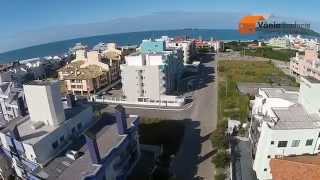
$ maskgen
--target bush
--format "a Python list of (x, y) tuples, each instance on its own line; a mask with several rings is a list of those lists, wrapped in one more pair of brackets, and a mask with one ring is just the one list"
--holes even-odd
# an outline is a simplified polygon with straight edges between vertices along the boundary
[(214, 163), (217, 168), (224, 168), (229, 164), (230, 160), (229, 154), (225, 151), (227, 150), (222, 150), (218, 152), (217, 153), (212, 159), (212, 163)]
[(216, 174), (214, 179), (217, 180), (225, 180), (226, 178), (226, 174), (222, 173), (218, 173), (220, 174)]
[(217, 129), (213, 131), (210, 138), (211, 140), (212, 145), (218, 149), (225, 149), (229, 146), (228, 145), (225, 134), (225, 128), (219, 127)]
[(225, 67), (223, 66), (219, 66), (218, 69), (219, 72), (225, 72)]

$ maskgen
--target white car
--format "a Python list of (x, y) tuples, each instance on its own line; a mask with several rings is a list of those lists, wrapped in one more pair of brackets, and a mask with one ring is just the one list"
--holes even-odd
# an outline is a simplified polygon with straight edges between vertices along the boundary
[(80, 157), (80, 153), (77, 151), (73, 150), (69, 150), (68, 152), (67, 150), (66, 157), (67, 157), (73, 160), (75, 160), (79, 158)]

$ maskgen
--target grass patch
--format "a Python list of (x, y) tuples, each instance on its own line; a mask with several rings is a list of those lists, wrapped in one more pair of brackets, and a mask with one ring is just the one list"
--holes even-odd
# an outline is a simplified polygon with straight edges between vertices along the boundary
[(245, 122), (248, 120), (249, 106), (249, 97), (245, 95), (240, 95), (237, 89), (236, 84), (238, 82), (245, 82), (268, 83), (279, 83), (279, 84), (284, 82), (292, 86), (297, 86), (295, 80), (289, 77), (271, 63), (269, 62), (238, 61), (219, 61), (218, 69), (219, 77), (219, 91), (218, 98), (219, 96), (218, 105), (218, 114), (219, 120), (226, 120), (229, 118)]
[(225, 180), (227, 178), (226, 174), (222, 173), (220, 173), (214, 176), (216, 177), (213, 179), (218, 180)]
[[(295, 55), (297, 51), (295, 50), (285, 49), (281, 49), (275, 50), (271, 47), (260, 47), (262, 48), (252, 49), (246, 49), (245, 51), (245, 55), (260, 57), (262, 57), (266, 58), (279, 60), (284, 61), (290, 61), (290, 58), (295, 56)], [(241, 53), (243, 54), (244, 52), (242, 51)]]
[(234, 51), (240, 51), (244, 49), (242, 48), (247, 48), (248, 44), (253, 43), (251, 42), (244, 42), (236, 41), (232, 41), (230, 42), (224, 43), (224, 48), (226, 49), (230, 49)]

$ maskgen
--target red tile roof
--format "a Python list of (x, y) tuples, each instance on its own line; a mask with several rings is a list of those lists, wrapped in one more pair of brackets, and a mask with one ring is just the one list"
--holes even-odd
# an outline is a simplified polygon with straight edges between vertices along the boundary
[(304, 155), (302, 156), (297, 156), (285, 157), (277, 159), (271, 159), (270, 164), (271, 168), (271, 172), (273, 180), (320, 180), (320, 155)]

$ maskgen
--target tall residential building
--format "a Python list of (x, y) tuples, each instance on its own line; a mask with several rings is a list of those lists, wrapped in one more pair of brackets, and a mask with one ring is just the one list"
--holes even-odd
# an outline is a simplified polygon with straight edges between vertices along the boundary
[(164, 104), (171, 103), (177, 103), (178, 99), (176, 96), (170, 96), (169, 94), (173, 93), (177, 90), (178, 82), (182, 74), (183, 67), (182, 50), (178, 49), (170, 51), (166, 51), (164, 41), (158, 41), (144, 40), (141, 45), (141, 52), (136, 53), (125, 57), (126, 64), (121, 65), (122, 89), (127, 102), (148, 102), (157, 104), (164, 103)]
[(84, 102), (79, 102), (73, 103), (71, 107), (64, 109), (60, 99), (58, 82), (37, 81), (24, 86), (25, 90), (26, 98), (30, 111), (30, 117), (14, 120), (4, 126), (0, 131), (1, 144), (0, 149), (9, 158), (17, 176), (23, 179), (44, 180), (42, 179), (55, 180), (113, 180), (117, 179), (121, 180), (125, 180), (137, 163), (140, 156), (140, 146), (138, 138), (138, 129), (139, 117), (134, 115), (127, 115), (123, 106), (116, 106), (114, 114), (105, 115), (98, 119), (94, 117), (93, 111), (92, 107)]
[(258, 179), (262, 180), (267, 179), (272, 179), (272, 172), (270, 168), (270, 159), (286, 156), (309, 154), (316, 154), (320, 152), (320, 142), (319, 138), (320, 130), (320, 96), (316, 93), (320, 91), (320, 81), (310, 77), (301, 77), (301, 84), (299, 93), (286, 91), (280, 88), (264, 88), (260, 89), (253, 103), (252, 114), (252, 118), (249, 136), (252, 146), (252, 154), (254, 158), (253, 167)]
[(94, 93), (100, 89), (120, 79), (120, 70), (121, 56), (117, 51), (113, 51), (109, 49), (103, 52), (93, 51), (80, 50), (76, 51), (76, 59), (59, 70), (59, 79), (64, 81), (65, 87), (68, 92), (77, 95), (88, 95)]
[[(48, 164), (54, 158), (63, 152), (64, 149), (69, 145), (71, 140), (83, 132), (89, 125), (92, 121), (93, 113), (91, 107), (86, 104), (80, 104), (80, 103), (69, 109), (63, 109), (60, 93), (60, 87), (58, 81), (34, 81), (24, 86), (25, 95), (30, 115), (25, 117), (19, 118), (12, 120), (3, 127), (0, 130), (1, 149), (11, 161), (14, 169), (17, 176), (24, 179), (40, 179), (35, 173), (35, 172)], [(45, 177), (45, 173), (41, 174)]]
[(183, 58), (184, 64), (187, 64), (191, 62), (190, 59), (191, 58), (195, 55), (196, 51), (196, 49), (194, 41), (190, 40), (187, 40), (171, 39), (163, 37), (161, 38), (166, 39), (166, 46), (169, 50), (169, 48), (174, 49), (181, 48), (183, 52)]
[(316, 50), (312, 49), (308, 49), (306, 50), (305, 51), (305, 55), (302, 56), (297, 53), (296, 57), (291, 58), (290, 63), (290, 72), (291, 74), (299, 77), (302, 76), (310, 76), (315, 78), (316, 79), (320, 80), (320, 60), (318, 57), (318, 53)]
[[(136, 165), (140, 157), (140, 146), (138, 137), (138, 129), (139, 117), (134, 115), (127, 116), (123, 107), (117, 105), (114, 116), (109, 116), (104, 119), (99, 120), (84, 133), (85, 140), (85, 144), (82, 144), (78, 147), (83, 154), (75, 160), (71, 160), (66, 157), (62, 158), (57, 158), (47, 166), (45, 167), (43, 171), (47, 172), (50, 178), (48, 179), (69, 180), (126, 180), (128, 176)], [(61, 171), (58, 169), (65, 167), (63, 162), (68, 162), (69, 166)]]

